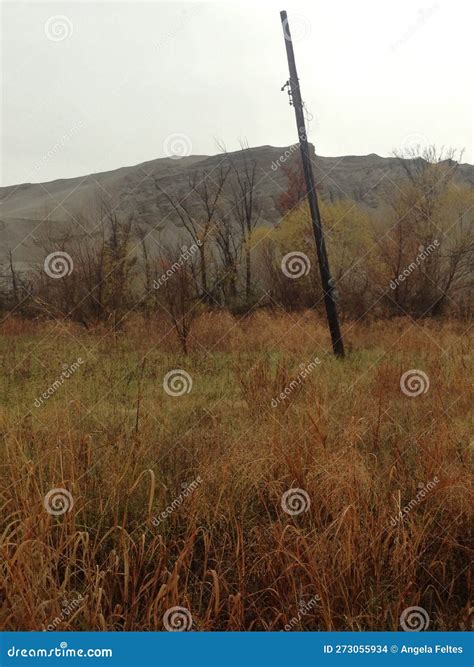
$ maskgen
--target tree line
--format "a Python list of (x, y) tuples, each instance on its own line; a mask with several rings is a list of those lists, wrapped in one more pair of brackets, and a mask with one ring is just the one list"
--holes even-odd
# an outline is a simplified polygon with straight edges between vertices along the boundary
[[(118, 330), (131, 312), (139, 312), (148, 318), (158, 313), (171, 319), (184, 352), (193, 319), (205, 309), (226, 309), (235, 314), (244, 314), (257, 307), (293, 310), (312, 308), (323, 313), (322, 294), (303, 178), (297, 153), (282, 166), (288, 184), (275, 201), (281, 218), (276, 226), (260, 225), (264, 213), (258, 187), (258, 166), (247, 145), (235, 154), (224, 153), (219, 166), (211, 171), (197, 167), (184, 191), (171, 193), (155, 178), (153, 184), (157, 202), (168, 205), (173, 233), (161, 236), (159, 219), (156, 226), (144, 225), (136, 214), (119, 215), (110, 201), (102, 201), (95, 214), (75, 214), (82, 227), (94, 231), (80, 237), (70, 229), (59, 237), (48, 233), (38, 242), (45, 257), (70, 258), (72, 266), (58, 277), (40, 265), (28, 273), (18, 272), (10, 252), (8, 265), (4, 267), (0, 308), (27, 317), (71, 318), (89, 328), (103, 322)], [(321, 197), (321, 211), (336, 295), (342, 318), (385, 317), (408, 314), (413, 317), (437, 317), (448, 313), (466, 317), (472, 312), (473, 208), (473, 188), (457, 183), (455, 153), (431, 148), (399, 156), (406, 178), (392, 187), (376, 211), (351, 200), (331, 201)], [(299, 270), (291, 272), (293, 261)]]

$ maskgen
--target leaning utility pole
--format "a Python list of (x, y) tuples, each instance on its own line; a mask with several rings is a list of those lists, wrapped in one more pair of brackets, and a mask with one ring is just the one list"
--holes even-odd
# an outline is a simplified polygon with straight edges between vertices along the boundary
[(282, 89), (289, 86), (290, 104), (294, 105), (302, 161), (306, 187), (306, 192), (310, 208), (313, 230), (315, 238), (326, 312), (334, 352), (337, 356), (344, 357), (344, 351), (334, 294), (334, 284), (331, 277), (329, 265), (322, 227), (307, 138), (302, 98), (297, 73), (291, 35), (286, 11), (281, 11), (280, 13), (288, 61), (290, 78)]

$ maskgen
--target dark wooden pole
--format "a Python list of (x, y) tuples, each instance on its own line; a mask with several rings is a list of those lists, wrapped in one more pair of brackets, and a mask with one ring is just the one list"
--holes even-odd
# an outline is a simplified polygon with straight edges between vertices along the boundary
[(331, 277), (321, 220), (307, 138), (303, 106), (301, 95), (289, 25), (286, 11), (280, 11), (290, 75), (289, 83), (292, 102), (294, 107), (301, 155), (306, 186), (306, 191), (309, 204), (316, 246), (327, 317), (332, 343), (333, 350), (336, 356), (344, 357), (344, 349), (334, 295), (334, 284)]

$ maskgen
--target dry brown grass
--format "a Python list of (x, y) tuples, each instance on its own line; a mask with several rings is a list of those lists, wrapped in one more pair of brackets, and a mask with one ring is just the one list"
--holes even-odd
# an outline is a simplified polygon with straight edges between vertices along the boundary
[[(466, 627), (470, 606), (472, 545), (469, 541), (472, 500), (469, 496), (470, 342), (464, 322), (413, 322), (407, 319), (344, 326), (350, 355), (342, 362), (331, 357), (325, 326), (310, 313), (289, 316), (262, 312), (240, 321), (225, 314), (205, 314), (195, 324), (188, 357), (181, 356), (174, 338), (162, 322), (133, 321), (114, 339), (105, 332), (85, 332), (76, 325), (8, 320), (2, 328), (2, 401), (0, 427), (2, 432), (1, 625), (7, 629), (41, 629), (60, 617), (59, 629), (100, 630), (162, 630), (164, 611), (178, 604), (191, 610), (195, 630), (277, 630), (297, 618), (294, 629), (345, 630), (397, 630), (402, 609), (418, 604), (428, 611), (431, 629), (459, 629)], [(399, 388), (401, 373), (415, 367), (430, 376), (430, 391), (417, 397), (406, 397)], [(162, 382), (166, 371), (183, 368), (193, 377), (193, 391), (177, 398), (165, 394)], [(56, 517), (44, 510), (44, 495), (54, 487), (68, 488), (74, 499), (72, 510)], [(294, 486), (307, 492), (311, 502), (309, 510), (293, 517), (282, 510), (282, 494)], [(33, 401), (79, 356), (85, 363), (38, 408)], [(316, 355), (322, 362), (274, 409), (272, 401)], [(203, 482), (156, 527), (152, 521), (199, 475)], [(391, 519), (418, 494), (420, 486), (438, 478), (437, 485), (394, 526)], [(82, 601), (69, 615), (62, 614), (62, 605), (82, 595)], [(299, 604), (318, 595), (320, 600), (302, 616)]]

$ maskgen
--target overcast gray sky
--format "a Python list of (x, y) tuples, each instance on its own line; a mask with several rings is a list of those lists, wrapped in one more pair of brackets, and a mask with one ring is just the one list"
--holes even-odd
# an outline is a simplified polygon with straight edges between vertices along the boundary
[(395, 148), (431, 143), (465, 149), (463, 162), (473, 162), (472, 117), (472, 3), (467, 0), (343, 0), (298, 2), (294, 0), (193, 2), (125, 2), (78, 0), (71, 2), (2, 2), (2, 102), (1, 185), (46, 181), (128, 166), (174, 153), (216, 154), (215, 139), (220, 138), (230, 150), (237, 148), (239, 139), (246, 138), (250, 145), (286, 146), (295, 142), (294, 118), (285, 93), (279, 91), (288, 74), (279, 10), (288, 9), (304, 101), (313, 118), (308, 132), (318, 154), (328, 156), (375, 153), (387, 157)]

